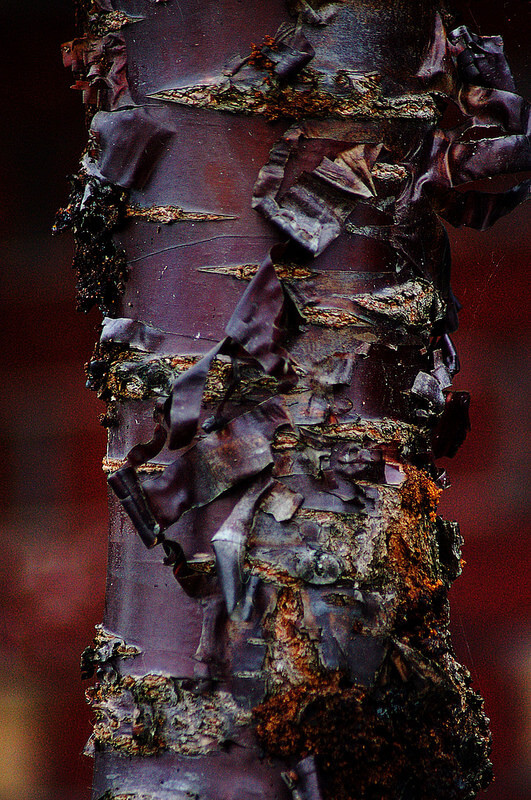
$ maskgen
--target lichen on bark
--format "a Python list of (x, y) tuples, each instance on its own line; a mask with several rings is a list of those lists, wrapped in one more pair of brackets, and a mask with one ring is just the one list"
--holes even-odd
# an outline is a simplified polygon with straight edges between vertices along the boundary
[[(500, 41), (461, 29), (448, 34), (438, 2), (249, 2), (244, 12), (236, 1), (143, 5), (124, 1), (117, 16), (109, 0), (99, 0), (87, 33), (66, 57), (88, 104), (99, 103), (75, 196), (57, 224), (75, 229), (82, 308), (96, 301), (108, 314), (87, 376), (108, 405), (109, 443), (105, 466), (113, 492), (105, 630), (84, 657), (85, 674), (96, 668), (99, 681), (88, 693), (96, 718), (93, 745), (96, 755), (94, 796), (219, 800), (471, 800), (491, 779), (489, 726), (467, 670), (456, 662), (449, 636), (448, 588), (461, 571), (459, 526), (437, 516), (437, 501), (447, 481), (434, 456), (454, 454), (468, 430), (468, 395), (450, 388), (460, 365), (451, 340), (460, 307), (450, 288), (450, 244), (441, 220), (484, 229), (528, 196), (528, 182), (497, 196), (456, 188), (482, 177), (531, 168), (526, 128), (530, 110), (516, 95)], [(443, 108), (455, 104), (465, 122), (450, 130), (439, 126)], [(473, 135), (492, 124), (501, 135), (478, 143)], [(88, 186), (113, 202), (93, 208)]]

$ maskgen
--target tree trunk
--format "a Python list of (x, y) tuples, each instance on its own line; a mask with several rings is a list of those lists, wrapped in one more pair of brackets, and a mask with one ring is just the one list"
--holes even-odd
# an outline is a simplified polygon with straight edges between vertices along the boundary
[[(103, 625), (83, 657), (84, 675), (99, 680), (88, 695), (94, 711), (95, 797), (161, 800), (406, 800), (471, 798), (490, 781), (488, 725), (467, 670), (455, 661), (449, 639), (447, 589), (461, 571), (458, 525), (438, 518), (435, 508), (446, 477), (434, 458), (454, 455), (468, 429), (468, 394), (450, 389), (459, 362), (449, 336), (457, 324), (458, 304), (449, 287), (449, 247), (441, 220), (484, 229), (529, 195), (528, 181), (498, 196), (454, 187), (490, 175), (530, 168), (526, 105), (516, 95), (500, 42), (459, 29), (446, 36), (449, 17), (435, 0), (317, 0), (122, 2), (118, 12), (101, 0), (85, 11), (86, 35), (63, 47), (91, 117), (89, 141), (68, 207), (58, 213), (57, 228), (74, 228), (81, 309), (97, 304), (106, 313), (99, 345), (88, 369), (90, 383), (106, 401), (111, 519), (106, 609)], [(443, 109), (450, 108), (457, 127), (442, 126)], [(478, 141), (480, 131), (494, 127), (495, 137)]]

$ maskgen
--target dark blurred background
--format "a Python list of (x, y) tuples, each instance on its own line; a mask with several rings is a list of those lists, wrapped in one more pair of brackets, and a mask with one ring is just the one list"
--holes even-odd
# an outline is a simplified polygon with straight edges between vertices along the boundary
[[(1, 569), (0, 702), (0, 800), (89, 800), (91, 761), (80, 754), (91, 729), (78, 668), (80, 651), (89, 643), (103, 610), (106, 551), (106, 491), (101, 469), (106, 437), (97, 420), (104, 408), (85, 387), (83, 365), (90, 357), (99, 321), (98, 311), (83, 317), (74, 310), (74, 277), (70, 268), (72, 243), (68, 236), (50, 237), (54, 211), (67, 201), (67, 174), (74, 172), (85, 140), (82, 103), (61, 63), (59, 44), (75, 36), (73, 0), (1, 0), (0, 23), (3, 31), (0, 130), (2, 157), (0, 311), (2, 335), (0, 455), (2, 467)], [(530, 542), (526, 516), (528, 467), (526, 365), (528, 329), (527, 300), (530, 229), (528, 209), (522, 207), (487, 233), (452, 232), (454, 289), (464, 306), (456, 341), (463, 365), (456, 387), (472, 391), (472, 433), (454, 460), (446, 464), (452, 483), (442, 502), (442, 514), (461, 523), (467, 568), (452, 590), (453, 635), (458, 657), (470, 668), (477, 688), (484, 695), (493, 730), (496, 782), (484, 796), (492, 800), (527, 800), (531, 795), (531, 703)], [(524, 0), (461, 1), (463, 20), (484, 34), (503, 33), (520, 92), (529, 97), (529, 3)]]

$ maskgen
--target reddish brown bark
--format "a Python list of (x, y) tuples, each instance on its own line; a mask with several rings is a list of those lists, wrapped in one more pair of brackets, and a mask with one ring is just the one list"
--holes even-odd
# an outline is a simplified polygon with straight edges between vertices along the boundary
[[(445, 480), (433, 457), (454, 454), (468, 428), (468, 395), (450, 389), (459, 362), (449, 336), (456, 326), (458, 305), (450, 290), (448, 241), (441, 222), (485, 228), (528, 196), (528, 182), (498, 196), (455, 188), (485, 176), (529, 169), (528, 108), (516, 94), (500, 42), (457, 30), (448, 38), (437, 2), (256, 2), (146, 4), (130, 1), (118, 15), (105, 3), (89, 14), (89, 32), (66, 53), (89, 105), (99, 107), (70, 206), (58, 220), (75, 228), (82, 308), (97, 302), (107, 315), (89, 378), (109, 404), (107, 469), (111, 474), (111, 529), (105, 626), (84, 659), (85, 674), (98, 670), (98, 684), (90, 693), (95, 713), (96, 797), (249, 798), (470, 798), (490, 780), (489, 736), (481, 700), (471, 689), (468, 672), (455, 661), (448, 633), (447, 589), (460, 571), (459, 528), (437, 517), (436, 505)], [(449, 131), (440, 125), (442, 108), (455, 105), (460, 124)], [(476, 141), (485, 127), (495, 136)]]

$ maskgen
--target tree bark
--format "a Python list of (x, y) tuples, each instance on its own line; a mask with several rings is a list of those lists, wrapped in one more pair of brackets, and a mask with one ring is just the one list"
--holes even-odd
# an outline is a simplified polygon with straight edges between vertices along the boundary
[[(68, 207), (59, 213), (56, 228), (73, 227), (80, 308), (98, 304), (105, 314), (99, 345), (88, 368), (89, 383), (106, 400), (111, 523), (105, 623), (83, 656), (84, 676), (98, 675), (89, 696), (94, 712), (95, 798), (238, 800), (407, 800), (471, 798), (491, 780), (489, 725), (467, 671), (454, 658), (448, 631), (447, 590), (461, 570), (459, 526), (437, 516), (437, 502), (446, 480), (434, 459), (455, 454), (468, 430), (468, 395), (450, 388), (459, 363), (451, 341), (459, 305), (451, 293), (449, 245), (441, 218), (456, 226), (488, 227), (529, 195), (529, 181), (499, 195), (455, 188), (487, 176), (530, 169), (527, 107), (515, 93), (500, 41), (461, 29), (446, 34), (451, 18), (436, 0), (347, 0), (340, 2), (206, 0), (202, 3), (125, 0), (116, 11), (107, 0), (100, 0), (85, 11), (86, 34), (63, 48), (91, 116), (89, 141)], [(444, 125), (444, 109), (452, 109), (455, 127)]]

